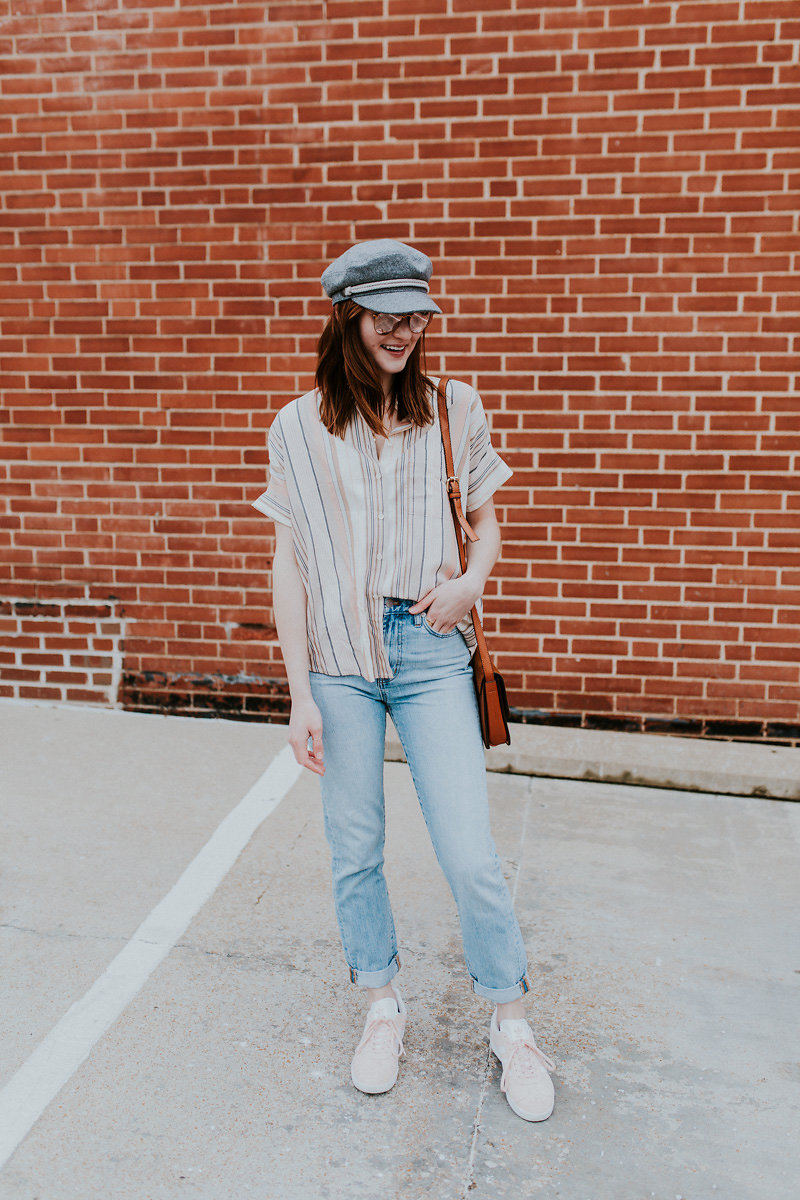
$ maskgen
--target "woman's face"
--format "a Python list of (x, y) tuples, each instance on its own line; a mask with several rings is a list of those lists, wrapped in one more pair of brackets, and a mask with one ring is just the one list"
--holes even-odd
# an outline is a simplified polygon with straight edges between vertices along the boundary
[[(385, 386), (390, 383), (392, 375), (398, 374), (403, 370), (416, 343), (422, 335), (422, 331), (416, 333), (411, 330), (407, 319), (410, 314), (406, 314), (391, 334), (380, 334), (375, 331), (372, 311), (363, 310), (359, 319), (359, 331), (365, 348), (372, 356), (381, 372)], [(394, 353), (387, 347), (400, 347), (400, 352)]]

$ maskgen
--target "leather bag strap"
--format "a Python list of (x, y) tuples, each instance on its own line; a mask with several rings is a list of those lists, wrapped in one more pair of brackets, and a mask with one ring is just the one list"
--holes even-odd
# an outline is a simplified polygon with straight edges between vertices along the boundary
[[(451, 377), (445, 377), (439, 380), (437, 387), (437, 399), (441, 433), (447, 472), (446, 486), (454, 521), (455, 533), (462, 573), (468, 568), (465, 549), (461, 535), (462, 529), (470, 541), (480, 540), (463, 514), (461, 503), (460, 484), (454, 470), (448, 413), (446, 399), (446, 389)], [(486, 679), (494, 679), (494, 670), (477, 610), (474, 604), (470, 611), (477, 641), (477, 650)]]

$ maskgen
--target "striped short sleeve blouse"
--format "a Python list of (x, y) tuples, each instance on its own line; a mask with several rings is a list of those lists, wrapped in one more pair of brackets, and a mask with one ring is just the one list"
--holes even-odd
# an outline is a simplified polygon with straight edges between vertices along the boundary
[[(307, 595), (307, 629), (310, 670), (333, 675), (357, 674), (370, 681), (392, 676), (382, 632), (385, 596), (419, 599), (434, 586), (461, 573), (453, 520), (446, 490), (446, 467), (436, 400), (433, 396), (434, 423), (423, 428), (408, 424), (391, 432), (378, 456), (375, 437), (362, 414), (356, 411), (342, 439), (329, 433), (319, 416), (319, 392), (315, 389), (287, 403), (274, 418), (268, 434), (269, 486), (250, 503), (261, 513), (292, 528), (295, 556)], [(459, 479), (463, 510), (467, 513), (482, 504), (514, 473), (493, 447), (482, 401), (477, 391), (465, 382), (451, 380), (446, 394), (455, 472)], [(469, 612), (456, 625), (472, 653), (477, 643)]]

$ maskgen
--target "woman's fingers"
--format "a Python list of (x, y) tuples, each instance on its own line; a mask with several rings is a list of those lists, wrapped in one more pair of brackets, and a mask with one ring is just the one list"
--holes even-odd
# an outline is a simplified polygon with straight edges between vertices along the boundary
[(322, 735), (322, 722), (321, 715), (316, 705), (310, 701), (293, 704), (290, 720), (289, 742), (298, 764), (318, 774), (324, 774)]
[(311, 750), (306, 749), (306, 761), (305, 765), (320, 775), (324, 773), (322, 734), (321, 727), (310, 730), (308, 739), (312, 742)]
[[(312, 732), (308, 731), (303, 746), (298, 748), (292, 743), (297, 762), (302, 766), (320, 775), (324, 773), (322, 738), (321, 730)], [(312, 741), (312, 746), (307, 745)]]
[(324, 755), (322, 736), (322, 727), (311, 729), (312, 747), (312, 752), (315, 759), (322, 764)]

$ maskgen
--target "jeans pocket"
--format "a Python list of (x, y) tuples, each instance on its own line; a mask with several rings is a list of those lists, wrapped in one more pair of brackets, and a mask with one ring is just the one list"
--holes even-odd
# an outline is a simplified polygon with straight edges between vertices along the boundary
[(433, 629), (427, 618), (427, 610), (423, 610), (422, 615), (422, 623), (424, 628), (432, 635), (439, 638), (447, 638), (455, 636), (459, 631), (458, 626), (454, 625), (453, 629), (447, 633), (439, 632)]

